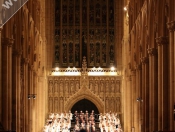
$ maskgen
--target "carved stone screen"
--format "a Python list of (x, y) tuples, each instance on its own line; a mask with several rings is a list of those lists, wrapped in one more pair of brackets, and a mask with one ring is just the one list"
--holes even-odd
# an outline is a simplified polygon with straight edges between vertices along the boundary
[(99, 112), (110, 112), (108, 111), (116, 112), (120, 114), (121, 112), (121, 84), (120, 79), (121, 78), (112, 76), (110, 77), (100, 76), (102, 77), (94, 76), (87, 76), (84, 83), (84, 76), (71, 76), (73, 77), (67, 76), (50, 76), (48, 79), (48, 108), (49, 112), (62, 112), (71, 110), (74, 105), (81, 100), (86, 99), (92, 102), (97, 107)]
[(114, 64), (114, 50), (115, 46), (114, 33), (114, 0), (55, 0), (55, 58), (55, 66), (64, 67), (80, 67), (82, 60), (83, 56), (86, 56), (87, 60), (88, 67), (100, 66), (101, 67), (108, 67)]

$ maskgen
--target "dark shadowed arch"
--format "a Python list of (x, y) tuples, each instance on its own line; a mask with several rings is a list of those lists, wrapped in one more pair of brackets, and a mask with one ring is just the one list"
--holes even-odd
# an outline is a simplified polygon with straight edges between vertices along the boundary
[(83, 99), (74, 104), (72, 108), (71, 107), (71, 112), (74, 113), (76, 111), (80, 112), (81, 111), (85, 112), (86, 110), (90, 113), (91, 113), (93, 109), (95, 113), (95, 114), (99, 114), (99, 112), (97, 108), (94, 103), (93, 103), (90, 101), (86, 99)]

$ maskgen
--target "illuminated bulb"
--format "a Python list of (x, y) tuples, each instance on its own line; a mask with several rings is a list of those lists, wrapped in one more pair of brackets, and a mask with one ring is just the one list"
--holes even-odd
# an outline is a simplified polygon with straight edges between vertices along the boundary
[(60, 69), (57, 67), (54, 69), (57, 71)]
[(127, 7), (125, 5), (124, 10), (127, 11)]
[(112, 67), (111, 66), (111, 70), (114, 70), (116, 68)]

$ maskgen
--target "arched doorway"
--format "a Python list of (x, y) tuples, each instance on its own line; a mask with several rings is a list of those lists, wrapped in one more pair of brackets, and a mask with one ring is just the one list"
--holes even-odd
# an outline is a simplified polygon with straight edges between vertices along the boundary
[(71, 112), (74, 113), (76, 111), (80, 112), (81, 111), (85, 112), (86, 110), (90, 113), (91, 113), (93, 109), (95, 114), (99, 114), (99, 112), (97, 108), (94, 103), (93, 103), (90, 101), (86, 99), (83, 99), (74, 104), (72, 108), (71, 107)]

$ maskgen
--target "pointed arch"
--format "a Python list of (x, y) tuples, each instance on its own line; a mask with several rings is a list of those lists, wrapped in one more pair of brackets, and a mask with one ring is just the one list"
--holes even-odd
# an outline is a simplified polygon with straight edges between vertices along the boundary
[(77, 94), (68, 100), (68, 101), (65, 105), (65, 111), (69, 111), (73, 106), (74, 104), (83, 99), (86, 99), (90, 101), (95, 104), (99, 112), (102, 113), (104, 112), (104, 104), (99, 97), (95, 96), (95, 94), (94, 94), (88, 90), (83, 90), (81, 91)]

